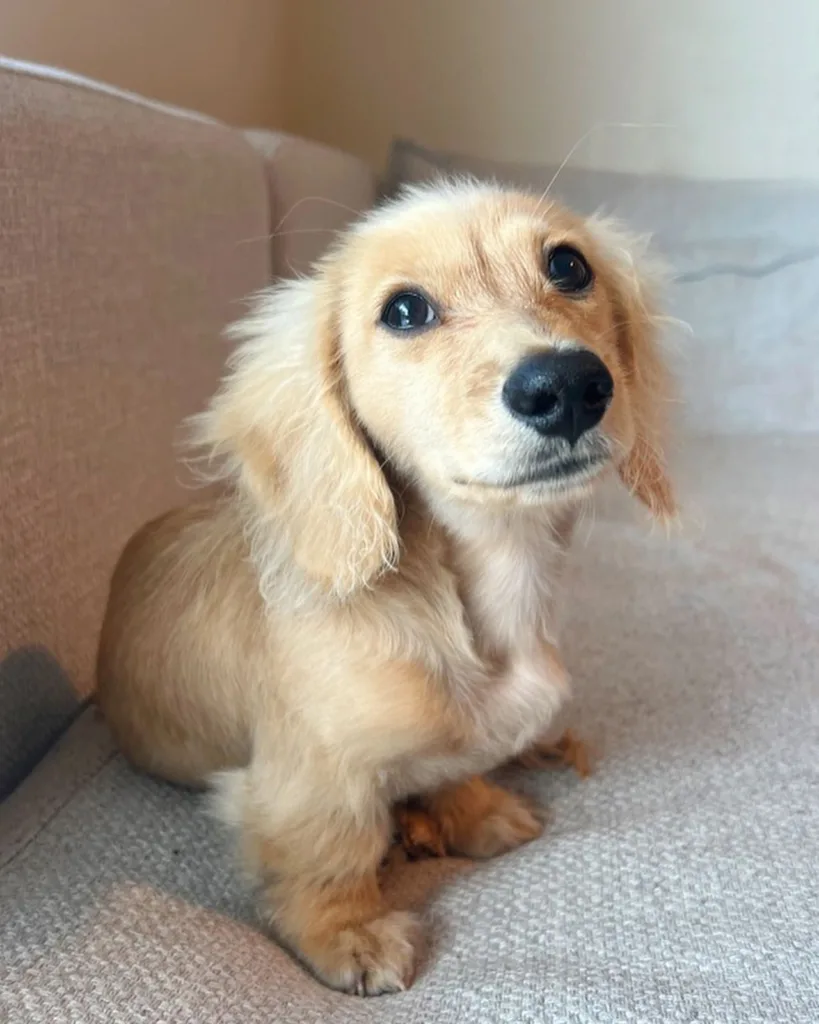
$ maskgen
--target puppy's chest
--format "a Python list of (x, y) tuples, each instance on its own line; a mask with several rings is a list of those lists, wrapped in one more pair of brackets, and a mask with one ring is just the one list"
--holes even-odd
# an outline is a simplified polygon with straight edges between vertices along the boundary
[(538, 530), (521, 528), (493, 541), (465, 543), (456, 555), (462, 600), (475, 637), (475, 643), (482, 657), (507, 661), (528, 648), (538, 639), (556, 641), (558, 592), (565, 551), (550, 534)]
[(556, 605), (564, 552), (551, 535), (522, 531), (490, 546), (468, 546), (458, 554), (461, 597), (478, 656), (484, 667), (483, 679), (459, 678), (457, 668), (453, 673), (453, 697), (462, 714), (472, 725), (472, 741), (464, 755), (471, 770), (485, 770), (518, 753), (546, 731), (568, 696), (568, 683), (556, 649), (557, 633)]

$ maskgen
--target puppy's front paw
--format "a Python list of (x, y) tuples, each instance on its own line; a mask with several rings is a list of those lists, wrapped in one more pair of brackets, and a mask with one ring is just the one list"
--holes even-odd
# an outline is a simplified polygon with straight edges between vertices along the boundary
[(395, 911), (366, 923), (350, 925), (330, 934), (320, 946), (312, 942), (310, 951), (305, 951), (316, 974), (330, 987), (355, 995), (372, 996), (406, 990), (412, 982), (415, 972), (420, 934), (419, 922), (414, 915)]

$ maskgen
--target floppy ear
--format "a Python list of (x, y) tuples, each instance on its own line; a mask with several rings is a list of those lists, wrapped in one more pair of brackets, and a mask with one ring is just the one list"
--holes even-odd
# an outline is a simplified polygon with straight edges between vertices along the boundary
[(251, 533), (278, 531), (289, 541), (292, 557), (307, 577), (338, 597), (346, 597), (397, 563), (398, 547), (396, 508), (390, 487), (352, 412), (345, 390), (338, 333), (331, 286), (320, 270), (314, 278), (286, 283), (263, 294), (252, 314), (231, 330), (242, 342), (231, 362), (231, 372), (199, 424), (199, 440), (224, 462), (226, 475), (233, 476), (249, 501)]
[(646, 250), (646, 240), (630, 236), (615, 223), (607, 219), (593, 218), (592, 226), (609, 256), (609, 264), (614, 272), (614, 313), (620, 357), (628, 389), (635, 430), (634, 442), (618, 466), (620, 478), (627, 488), (647, 507), (653, 518), (666, 523), (676, 517), (677, 509), (672, 486), (667, 472), (664, 449), (671, 384), (659, 346), (659, 321), (652, 293), (661, 275), (659, 269), (641, 265)]

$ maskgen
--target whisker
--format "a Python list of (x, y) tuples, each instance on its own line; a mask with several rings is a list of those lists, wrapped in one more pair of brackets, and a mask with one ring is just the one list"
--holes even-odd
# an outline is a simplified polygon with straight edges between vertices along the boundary
[(275, 238), (295, 234), (326, 233), (335, 234), (338, 229), (329, 227), (291, 229), (287, 231), (280, 230), (284, 224), (299, 207), (309, 202), (316, 202), (335, 207), (349, 213), (355, 218), (359, 218), (363, 211), (355, 209), (339, 201), (321, 196), (314, 195), (302, 197), (294, 203), (280, 219), (269, 234), (243, 240), (236, 244), (249, 244), (261, 241), (269, 241)]
[(625, 129), (667, 129), (675, 126), (669, 124), (656, 122), (599, 122), (587, 129), (573, 145), (558, 167), (538, 201), (536, 210), (539, 210), (541, 205), (549, 195), (559, 177), (579, 148), (595, 134), (601, 130), (618, 128)]
[(309, 202), (321, 202), (345, 211), (356, 217), (361, 216), (362, 211), (353, 208), (339, 201), (321, 196), (305, 196), (296, 201), (282, 217), (274, 229), (274, 231), (278, 231), (288, 218), (301, 206)]
[(315, 228), (300, 228), (285, 230), (276, 230), (270, 233), (260, 236), (243, 239), (236, 243), (237, 246), (256, 243), (264, 241), (269, 242), (277, 238), (287, 237), (306, 234), (336, 234), (339, 229), (328, 227), (319, 227)]

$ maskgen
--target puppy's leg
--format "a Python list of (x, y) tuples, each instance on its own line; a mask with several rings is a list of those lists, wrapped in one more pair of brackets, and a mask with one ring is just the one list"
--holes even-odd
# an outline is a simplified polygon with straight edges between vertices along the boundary
[(412, 914), (388, 910), (383, 902), (376, 873), (387, 843), (379, 843), (378, 863), (341, 877), (323, 878), (317, 873), (280, 878), (266, 887), (273, 918), (281, 936), (329, 987), (359, 995), (374, 995), (405, 990), (411, 983), (414, 975), (419, 935), (419, 924)]
[(462, 783), (447, 787), (431, 795), (423, 797), (395, 813), (401, 842), (411, 855), (425, 854), (439, 856), (446, 852), (480, 859), (492, 857), (515, 848), (539, 836), (543, 826), (534, 809), (525, 799), (489, 782), (477, 775)]
[(397, 841), (411, 860), (429, 857), (445, 857), (447, 852), (439, 822), (423, 807), (419, 801), (413, 799), (401, 803), (394, 808), (395, 832)]
[(254, 766), (246, 771), (226, 773), (219, 784), (221, 809), (239, 828), (248, 866), (262, 884), (265, 909), (278, 935), (328, 986), (357, 995), (375, 995), (403, 990), (411, 983), (415, 969), (419, 931), (417, 920), (412, 914), (389, 911), (380, 891), (377, 873), (391, 838), (389, 809), (372, 797), (364, 784), (354, 793), (327, 774), (318, 788), (314, 774), (303, 789), (293, 778), (271, 788), (271, 776), (262, 771), (253, 779)]

